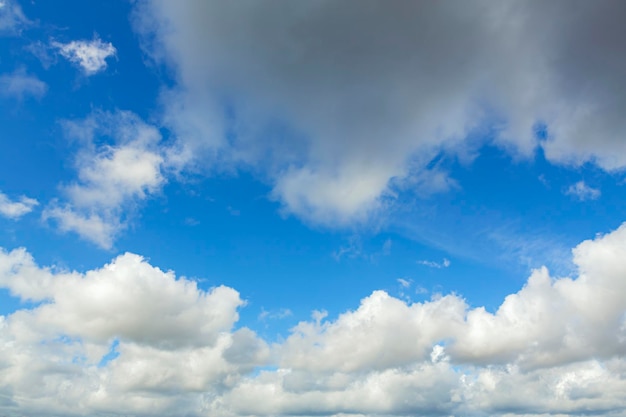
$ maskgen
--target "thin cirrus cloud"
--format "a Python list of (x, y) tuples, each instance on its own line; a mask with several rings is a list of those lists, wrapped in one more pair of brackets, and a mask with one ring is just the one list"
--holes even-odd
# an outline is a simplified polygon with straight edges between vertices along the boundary
[(107, 59), (116, 56), (117, 52), (116, 48), (109, 42), (104, 42), (96, 36), (91, 40), (76, 40), (66, 43), (52, 42), (51, 46), (57, 49), (62, 56), (82, 69), (86, 76), (90, 76), (105, 70), (107, 67)]
[(137, 255), (123, 254), (102, 268), (80, 273), (40, 267), (25, 250), (0, 251), (0, 285), (31, 305), (0, 318), (0, 385), (5, 411), (28, 415), (122, 415), (165, 414), (175, 416), (221, 415), (226, 416), (352, 415), (390, 416), (411, 415), (584, 415), (600, 413), (620, 416), (624, 409), (626, 334), (625, 310), (626, 300), (626, 223), (611, 233), (580, 243), (572, 251), (577, 276), (553, 278), (545, 267), (535, 270), (520, 291), (507, 296), (494, 313), (469, 305), (459, 295), (439, 295), (420, 303), (405, 302), (380, 290), (363, 299), (357, 308), (330, 319), (320, 312), (294, 326), (287, 338), (271, 346), (247, 327), (235, 329), (243, 302), (236, 290), (223, 286), (201, 291), (194, 282), (156, 268)]
[[(312, 223), (334, 226), (366, 221), (393, 203), (398, 191), (434, 183), (426, 177), (432, 176), (444, 191), (456, 183), (445, 172), (429, 171), (429, 164), (437, 154), (470, 155), (474, 142), (466, 140), (474, 131), (493, 130), (493, 142), (516, 155), (527, 156), (540, 146), (551, 163), (574, 166), (590, 162), (610, 172), (626, 167), (623, 117), (626, 59), (621, 52), (626, 30), (618, 16), (623, 16), (625, 5), (622, 1), (526, 3), (477, 1), (460, 5), (452, 1), (417, 4), (406, 2), (392, 6), (371, 0), (357, 9), (350, 3), (323, 1), (304, 4), (277, 0), (262, 4), (191, 1), (181, 5), (161, 0), (139, 1), (134, 18), (135, 27), (144, 37), (144, 49), (174, 70), (176, 84), (162, 95), (165, 124), (177, 139), (177, 166), (184, 170), (225, 163), (262, 170), (273, 188), (272, 196), (283, 204), (284, 210)], [(234, 107), (234, 121), (224, 116), (224, 99)], [(546, 125), (545, 139), (536, 134), (538, 125)]]

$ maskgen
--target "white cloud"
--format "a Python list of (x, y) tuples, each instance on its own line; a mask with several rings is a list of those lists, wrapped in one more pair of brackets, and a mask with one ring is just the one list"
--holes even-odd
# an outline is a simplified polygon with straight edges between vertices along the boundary
[(269, 311), (262, 308), (262, 312), (257, 316), (260, 321), (264, 321), (268, 319), (282, 319), (293, 316), (293, 314), (291, 310), (287, 308), (282, 308), (277, 310), (273, 310)]
[(32, 75), (28, 75), (24, 69), (19, 69), (11, 74), (4, 74), (0, 75), (0, 96), (16, 98), (20, 100), (24, 99), (27, 96), (31, 96), (38, 99), (42, 98), (47, 91), (47, 84), (36, 77)]
[[(145, 49), (174, 69), (178, 84), (163, 96), (164, 121), (178, 139), (175, 153), (179, 168), (222, 165), (251, 167), (264, 173), (274, 187), (272, 194), (287, 210), (310, 222), (333, 226), (365, 221), (393, 202), (396, 192), (422, 186), (423, 193), (443, 191), (456, 185), (443, 170), (428, 171), (429, 163), (438, 155), (470, 155), (477, 143), (465, 139), (474, 129), (486, 127), (495, 131), (495, 142), (516, 154), (529, 155), (540, 145), (551, 162), (578, 165), (589, 161), (609, 171), (626, 167), (626, 127), (622, 115), (626, 107), (624, 67), (623, 41), (626, 29), (619, 18), (625, 12), (623, 1), (578, 2), (526, 3), (477, 1), (460, 5), (452, 1), (390, 7), (374, 0), (362, 5), (324, 1), (304, 4), (277, 0), (264, 4), (190, 1), (181, 5), (162, 0), (139, 1), (134, 18), (137, 29), (145, 35)], [(547, 125), (547, 140), (537, 139), (534, 128), (538, 122)], [(232, 107), (230, 119), (224, 117), (224, 98)]]
[(429, 260), (420, 260), (416, 261), (417, 263), (418, 264), (426, 266), (432, 268), (438, 268), (436, 269), (446, 268), (450, 266), (451, 262), (446, 258), (444, 258), (441, 262), (437, 262)]
[(11, 0), (0, 0), (0, 34), (4, 33), (13, 34), (18, 33), (21, 28), (30, 23), (23, 13), (21, 7), (15, 2)]
[(601, 190), (593, 188), (589, 186), (582, 180), (574, 184), (570, 185), (570, 187), (566, 190), (566, 194), (574, 197), (581, 201), (592, 200), (598, 199), (601, 195)]
[(44, 212), (44, 219), (55, 219), (62, 231), (74, 231), (84, 238), (90, 240), (104, 248), (110, 248), (117, 233), (124, 229), (135, 205), (160, 189), (165, 181), (162, 171), (165, 161), (159, 146), (161, 135), (155, 127), (147, 125), (134, 114), (127, 112), (111, 113), (95, 113), (83, 121), (66, 122), (65, 127), (69, 136), (78, 139), (81, 147), (76, 162), (78, 181), (62, 187), (68, 199), (67, 203), (53, 202)]
[(66, 43), (53, 42), (52, 46), (58, 49), (61, 55), (71, 62), (80, 66), (86, 75), (92, 75), (107, 69), (107, 59), (111, 57), (115, 57), (117, 52), (116, 48), (109, 42), (104, 42), (95, 36), (94, 39), (90, 41), (85, 40), (73, 41)]
[[(626, 363), (626, 223), (614, 232), (581, 243), (572, 251), (578, 274), (574, 277), (554, 278), (544, 267), (533, 272), (522, 290), (507, 297), (494, 314), (468, 305), (459, 295), (450, 294), (419, 303), (405, 302), (379, 290), (364, 298), (358, 307), (331, 320), (324, 312), (314, 312), (312, 320), (300, 322), (286, 339), (269, 348), (253, 331), (245, 328), (233, 331), (243, 301), (235, 290), (221, 286), (204, 292), (192, 282), (154, 268), (137, 255), (123, 254), (104, 267), (83, 274), (38, 267), (26, 250), (0, 251), (0, 285), (30, 304), (0, 320), (0, 411), (27, 416), (77, 415), (268, 416), (313, 415), (344, 416), (470, 415), (524, 416), (535, 415), (625, 415)], [(272, 357), (277, 365), (252, 371), (255, 366), (265, 366)]]
[(412, 280), (402, 279), (404, 278), (399, 278), (395, 281), (397, 281), (401, 287), (407, 289), (411, 286), (412, 282)]
[(22, 196), (16, 201), (11, 200), (8, 196), (1, 192), (0, 193), (0, 215), (12, 219), (17, 219), (30, 212), (39, 204), (37, 200), (23, 196)]
[[(241, 374), (264, 362), (268, 354), (267, 346), (248, 329), (231, 330), (238, 317), (237, 309), (244, 304), (236, 290), (222, 286), (206, 291), (197, 288), (195, 282), (176, 277), (150, 265), (138, 256), (130, 254), (121, 255), (105, 267), (82, 274), (74, 272), (56, 272), (38, 267), (23, 249), (0, 253), (0, 285), (21, 299), (41, 302), (35, 306), (0, 318), (0, 391), (24, 415), (95, 415), (121, 412), (134, 415), (157, 412), (172, 415), (196, 414), (204, 392), (217, 391), (236, 383)], [(107, 362), (100, 362), (113, 348), (119, 356)], [(12, 407), (0, 405), (4, 415)]]

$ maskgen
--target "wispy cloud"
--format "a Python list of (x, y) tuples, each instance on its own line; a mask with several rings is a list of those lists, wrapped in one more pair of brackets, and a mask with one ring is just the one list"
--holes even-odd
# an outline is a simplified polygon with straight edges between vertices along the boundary
[(449, 267), (451, 263), (447, 258), (445, 258), (440, 262), (438, 262), (430, 260), (419, 260), (415, 262), (420, 265), (427, 266), (427, 267), (440, 269)]
[(405, 289), (408, 289), (412, 284), (412, 280), (401, 278), (399, 278), (396, 280), (401, 287)]
[(104, 42), (97, 37), (92, 40), (79, 40), (66, 43), (52, 42), (52, 46), (58, 49), (61, 55), (73, 63), (80, 66), (85, 74), (89, 76), (107, 69), (107, 59), (116, 56), (117, 52), (116, 48), (109, 42)]
[(14, 0), (0, 0), (0, 34), (14, 34), (19, 33), (19, 30), (30, 23), (22, 11), (21, 7)]
[(0, 96), (5, 97), (10, 97), (22, 100), (26, 97), (30, 96), (39, 99), (45, 95), (48, 88), (47, 84), (36, 77), (36, 76), (27, 74), (25, 69), (21, 68), (12, 73), (0, 75)]
[[(66, 122), (66, 129), (69, 135), (80, 140), (81, 146), (76, 162), (78, 180), (61, 187), (67, 197), (67, 201), (54, 201), (46, 209), (43, 214), (44, 219), (55, 219), (61, 231), (72, 231), (104, 248), (110, 248), (116, 235), (125, 228), (135, 205), (160, 189), (165, 180), (162, 170), (164, 159), (158, 146), (161, 136), (157, 129), (144, 123), (136, 115), (127, 112), (109, 113), (95, 113), (83, 121)], [(113, 137), (113, 143), (104, 144), (98, 139), (102, 136)]]
[(270, 319), (271, 320), (278, 320), (293, 316), (293, 314), (291, 310), (287, 308), (283, 308), (275, 310), (265, 310), (263, 307), (261, 312), (258, 316), (258, 320), (263, 321)]
[(601, 196), (601, 191), (598, 189), (589, 186), (582, 180), (576, 183), (569, 186), (565, 193), (581, 201), (596, 200)]
[(1, 192), (0, 193), (0, 215), (12, 219), (17, 219), (30, 212), (39, 204), (37, 200), (28, 197), (22, 196), (17, 199), (19, 200), (11, 200), (8, 196)]

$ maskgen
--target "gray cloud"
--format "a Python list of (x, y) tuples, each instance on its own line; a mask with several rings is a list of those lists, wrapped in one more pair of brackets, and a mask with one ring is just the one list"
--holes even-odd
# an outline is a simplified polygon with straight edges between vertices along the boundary
[[(424, 180), (427, 164), (438, 152), (463, 153), (468, 146), (467, 135), (477, 128), (496, 129), (496, 143), (514, 152), (529, 156), (537, 146), (542, 146), (551, 162), (576, 165), (590, 161), (609, 171), (626, 167), (623, 120), (626, 59), (622, 52), (626, 33), (618, 17), (625, 13), (623, 1), (526, 2), (406, 2), (345, 2), (319, 1), (305, 4), (276, 0), (262, 3), (189, 1), (181, 5), (159, 0), (145, 0), (139, 4), (135, 17), (136, 28), (145, 35), (145, 48), (157, 59), (163, 60), (174, 69), (177, 85), (163, 96), (166, 123), (178, 139), (177, 156), (181, 168), (232, 165), (259, 168), (274, 186), (273, 196), (284, 204), (286, 210), (312, 222), (336, 226), (366, 219), (389, 203), (406, 182), (413, 187), (433, 182)], [(534, 132), (540, 123), (547, 125), (547, 140), (539, 140)], [(441, 172), (432, 173), (444, 191), (450, 183)]]

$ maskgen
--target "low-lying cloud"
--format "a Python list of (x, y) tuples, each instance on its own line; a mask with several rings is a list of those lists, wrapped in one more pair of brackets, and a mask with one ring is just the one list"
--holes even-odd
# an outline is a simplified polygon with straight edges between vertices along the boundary
[(623, 415), (626, 369), (626, 223), (613, 232), (579, 244), (572, 252), (577, 276), (554, 278), (545, 267), (534, 271), (520, 292), (509, 295), (494, 313), (471, 307), (460, 295), (437, 295), (427, 302), (411, 303), (377, 290), (362, 300), (358, 307), (331, 320), (319, 313), (295, 326), (286, 339), (271, 346), (249, 328), (237, 328), (238, 311), (245, 303), (235, 289), (220, 286), (204, 291), (195, 282), (158, 269), (137, 255), (123, 254), (104, 267), (82, 273), (39, 267), (24, 249), (0, 252), (0, 285), (28, 304), (0, 319), (0, 389), (3, 413), (10, 415), (182, 415), (263, 416), (316, 415), (342, 416), (447, 415)]

